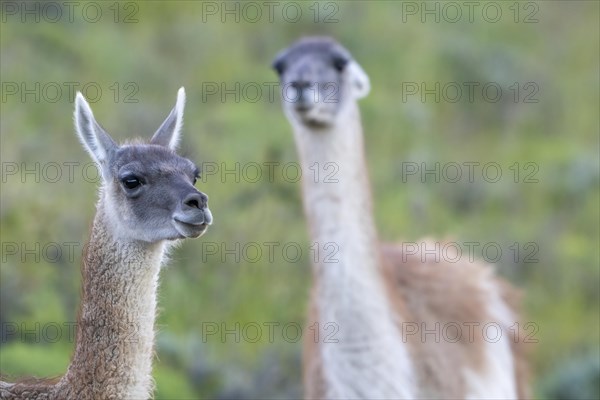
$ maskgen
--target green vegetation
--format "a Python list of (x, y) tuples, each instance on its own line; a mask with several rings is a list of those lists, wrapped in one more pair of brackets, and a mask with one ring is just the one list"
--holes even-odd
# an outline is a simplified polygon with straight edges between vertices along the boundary
[[(151, 135), (173, 104), (178, 87), (185, 86), (188, 95), (183, 138), (183, 151), (206, 167), (200, 188), (208, 194), (216, 223), (203, 238), (183, 244), (162, 273), (155, 373), (158, 398), (288, 398), (301, 396), (301, 345), (292, 329), (303, 322), (310, 277), (311, 252), (302, 211), (299, 185), (278, 166), (271, 181), (263, 162), (297, 162), (290, 126), (281, 111), (278, 94), (269, 100), (268, 84), (278, 80), (269, 65), (275, 54), (303, 34), (333, 35), (351, 51), (371, 78), (372, 92), (361, 104), (378, 226), (384, 241), (416, 241), (425, 236), (450, 237), (459, 243), (480, 242), (474, 253), (481, 258), (483, 244), (496, 243), (502, 251), (497, 270), (525, 291), (526, 320), (537, 326), (533, 363), (538, 397), (598, 397), (600, 240), (599, 87), (599, 2), (521, 2), (518, 24), (509, 3), (501, 3), (503, 17), (496, 23), (487, 22), (479, 12), (454, 24), (442, 15), (439, 23), (403, 12), (402, 1), (320, 3), (320, 23), (314, 23), (314, 2), (296, 3), (304, 13), (298, 22), (287, 22), (279, 5), (271, 23), (265, 9), (256, 24), (248, 21), (256, 14), (213, 16), (205, 6), (225, 7), (222, 2), (171, 2), (119, 3), (117, 21), (113, 2), (97, 2), (103, 13), (98, 23), (89, 23), (77, 7), (70, 22), (66, 13), (55, 23), (2, 8), (0, 31), (2, 97), (0, 118), (2, 175), (0, 218), (2, 256), (0, 270), (0, 371), (5, 374), (56, 375), (65, 371), (73, 346), (64, 324), (76, 320), (80, 282), (80, 253), (93, 216), (97, 187), (89, 160), (74, 135), (69, 84), (85, 91), (97, 119), (117, 139)], [(472, 183), (465, 174), (454, 184), (455, 171), (443, 166), (478, 161)], [(440, 81), (440, 97), (407, 94), (407, 84), (432, 89)], [(433, 169), (440, 162), (440, 177), (405, 174), (408, 165)], [(490, 81), (502, 88), (502, 98), (492, 103), (493, 87), (485, 98), (481, 88)], [(263, 165), (263, 178), (253, 183), (254, 171), (242, 169), (250, 163)], [(282, 255), (283, 246), (295, 242), (304, 252), (296, 261), (292, 250)], [(42, 329), (51, 323), (63, 327), (58, 341)], [(487, 163), (497, 163), (503, 176), (495, 183), (493, 169), (482, 172)], [(477, 82), (473, 101), (468, 100), (465, 82)], [(272, 262), (267, 258), (267, 242), (278, 242)], [(461, 99), (452, 103), (455, 94), (452, 82), (464, 89)], [(264, 254), (257, 262), (250, 243), (257, 243)], [(521, 22), (534, 8), (538, 6), (533, 24)], [(248, 90), (226, 95), (222, 89), (235, 90), (236, 83)], [(239, 260), (227, 251), (239, 243)], [(222, 175), (224, 167), (232, 171), (239, 161), (239, 172)], [(278, 323), (271, 339), (268, 334), (269, 323)], [(255, 341), (255, 325), (262, 327), (262, 336)], [(122, 23), (130, 12), (138, 22)], [(332, 11), (337, 22), (322, 22)], [(256, 86), (263, 90), (254, 102)], [(21, 172), (38, 168), (39, 174)]]

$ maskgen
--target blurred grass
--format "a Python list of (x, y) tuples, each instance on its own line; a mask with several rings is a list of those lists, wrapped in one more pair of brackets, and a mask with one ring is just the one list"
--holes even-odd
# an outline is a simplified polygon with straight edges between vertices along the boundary
[[(524, 289), (528, 320), (540, 326), (533, 361), (540, 397), (551, 396), (552, 382), (559, 382), (563, 364), (598, 351), (600, 334), (599, 303), (599, 118), (599, 7), (597, 2), (539, 2), (538, 24), (514, 23), (509, 16), (492, 25), (479, 18), (473, 23), (421, 23), (417, 17), (403, 23), (398, 2), (338, 2), (337, 24), (314, 23), (304, 2), (305, 17), (293, 24), (277, 15), (273, 23), (221, 22), (218, 16), (202, 23), (200, 2), (140, 3), (136, 24), (114, 24), (109, 17), (97, 22), (21, 23), (18, 17), (7, 16), (0, 26), (0, 78), (3, 83), (96, 82), (104, 91), (92, 107), (99, 122), (118, 139), (150, 135), (172, 106), (177, 88), (185, 85), (188, 95), (183, 141), (185, 152), (199, 162), (233, 163), (296, 162), (296, 157), (289, 125), (282, 114), (278, 96), (271, 102), (264, 96), (256, 102), (202, 95), (207, 82), (234, 84), (276, 82), (276, 76), (268, 66), (276, 53), (303, 34), (332, 34), (350, 50), (371, 78), (372, 92), (361, 104), (378, 224), (383, 240), (416, 240), (424, 236), (452, 237), (459, 241), (498, 242), (506, 252), (512, 243), (537, 242), (539, 263), (528, 264), (505, 257), (499, 263), (499, 272)], [(284, 340), (279, 330), (272, 344), (265, 336), (255, 343), (202, 337), (203, 324), (214, 323), (233, 329), (236, 323), (302, 323), (310, 276), (310, 259), (306, 254), (296, 263), (287, 262), (279, 255), (273, 263), (206, 257), (202, 243), (297, 242), (307, 251), (310, 246), (302, 213), (299, 185), (280, 178), (252, 183), (212, 175), (199, 185), (210, 197), (215, 224), (204, 238), (183, 244), (161, 276), (159, 330), (154, 373), (158, 398), (298, 397), (300, 393), (300, 344)], [(13, 175), (2, 181), (0, 213), (1, 242), (46, 243), (84, 242), (94, 211), (96, 184), (84, 181), (78, 168), (74, 181), (45, 182)], [(51, 262), (12, 257), (0, 264), (0, 322), (24, 324), (75, 321), (79, 292), (79, 257)], [(72, 104), (65, 94), (55, 103), (11, 96), (0, 104), (0, 153), (3, 163), (90, 162), (72, 132)], [(402, 182), (402, 162), (469, 162), (498, 162), (506, 175), (511, 165), (532, 162), (539, 166), (536, 183), (513, 183), (510, 177), (491, 184), (480, 178), (471, 183)], [(9, 374), (54, 375), (65, 371), (73, 343), (0, 343), (0, 371)], [(505, 91), (502, 102), (421, 102), (416, 95), (402, 102), (402, 83), (497, 82)], [(537, 82), (539, 103), (513, 102), (508, 87), (514, 83)], [(137, 84), (136, 103), (124, 103), (128, 81)], [(117, 81), (120, 91), (117, 100), (109, 87)]]

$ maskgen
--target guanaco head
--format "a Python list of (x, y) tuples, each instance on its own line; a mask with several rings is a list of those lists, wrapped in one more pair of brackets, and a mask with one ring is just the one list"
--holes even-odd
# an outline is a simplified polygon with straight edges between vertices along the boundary
[(137, 240), (151, 243), (160, 241), (196, 237), (201, 236), (212, 222), (212, 216), (207, 204), (209, 198), (194, 187), (200, 172), (196, 165), (190, 160), (175, 153), (180, 138), (185, 100), (185, 90), (179, 89), (175, 106), (148, 143), (139, 143), (118, 145), (96, 121), (89, 105), (81, 93), (77, 93), (75, 104), (75, 124), (78, 135), (84, 147), (98, 166), (103, 180), (100, 203), (117, 238), (127, 240)]
[(288, 117), (312, 128), (329, 126), (333, 125), (349, 103), (367, 95), (370, 90), (370, 84), (368, 76), (345, 48), (331, 38), (323, 37), (307, 37), (299, 40), (278, 54), (272, 65), (279, 75), (281, 86), (282, 103)]

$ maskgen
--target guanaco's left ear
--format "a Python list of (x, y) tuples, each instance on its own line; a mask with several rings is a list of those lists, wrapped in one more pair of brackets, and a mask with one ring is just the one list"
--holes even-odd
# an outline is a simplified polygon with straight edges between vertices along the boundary
[(164, 146), (176, 151), (180, 138), (181, 130), (183, 123), (183, 115), (186, 97), (185, 90), (182, 86), (178, 92), (175, 106), (162, 124), (155, 133), (149, 143)]
[(81, 93), (78, 91), (75, 100), (75, 107), (74, 118), (76, 131), (81, 142), (98, 166), (102, 172), (102, 176), (106, 180), (110, 177), (110, 172), (108, 165), (111, 155), (117, 150), (118, 146), (110, 136), (96, 121), (89, 105)]
[(362, 98), (368, 95), (370, 91), (370, 81), (368, 76), (357, 62), (351, 59), (345, 67), (345, 72), (347, 75), (351, 84), (352, 92), (356, 99)]

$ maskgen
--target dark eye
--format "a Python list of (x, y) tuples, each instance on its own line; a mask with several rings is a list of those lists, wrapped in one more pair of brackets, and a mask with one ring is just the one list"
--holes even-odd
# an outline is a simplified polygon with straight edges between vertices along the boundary
[(123, 177), (122, 182), (123, 184), (126, 188), (131, 190), (136, 188), (140, 186), (142, 183), (140, 179), (134, 176), (128, 176), (124, 178)]
[(197, 182), (198, 177), (194, 177), (193, 180), (193, 184), (194, 186)]
[(343, 71), (343, 70), (348, 63), (349, 61), (346, 57), (340, 56), (336, 56), (335, 58), (334, 56), (333, 63), (334, 67), (340, 72)]
[(277, 71), (278, 75), (282, 75), (283, 71), (284, 73), (285, 66), (283, 60), (279, 60), (281, 59), (277, 60), (271, 66)]

